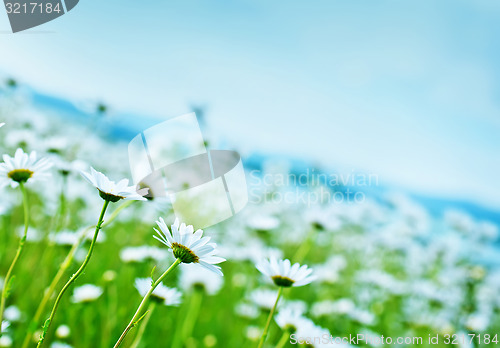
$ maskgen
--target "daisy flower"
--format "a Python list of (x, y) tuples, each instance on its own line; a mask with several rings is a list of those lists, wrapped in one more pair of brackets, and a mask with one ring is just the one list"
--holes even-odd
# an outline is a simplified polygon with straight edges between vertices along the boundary
[(158, 262), (162, 261), (168, 257), (168, 251), (165, 250), (158, 247), (148, 246), (137, 246), (135, 247), (127, 247), (121, 250), (120, 255), (121, 260), (126, 263), (135, 262), (143, 262), (147, 260), (154, 260)]
[(63, 342), (60, 342), (56, 341), (51, 344), (50, 348), (72, 348), (74, 347), (70, 345)]
[(293, 286), (296, 287), (306, 285), (312, 282), (316, 278), (310, 274), (314, 271), (306, 265), (301, 266), (298, 262), (292, 265), (288, 259), (278, 261), (275, 257), (268, 260), (264, 260), (256, 265), (256, 268), (263, 274), (271, 278), (276, 285), (282, 287), (289, 287)]
[(125, 200), (138, 200), (147, 201), (143, 196), (148, 193), (148, 189), (144, 189), (136, 190), (135, 186), (128, 186), (128, 179), (124, 179), (116, 183), (112, 181), (102, 173), (97, 171), (91, 167), (91, 173), (81, 172), (82, 176), (91, 184), (98, 189), (101, 198), (111, 202), (116, 202), (122, 199)]
[(29, 181), (48, 176), (49, 174), (45, 171), (50, 168), (51, 164), (47, 159), (43, 158), (37, 161), (37, 157), (36, 152), (32, 151), (29, 155), (20, 148), (18, 148), (15, 153), (14, 157), (10, 157), (9, 155), (3, 155), (4, 162), (0, 164), (0, 187), (10, 185), (14, 188)]
[[(151, 297), (162, 303), (167, 306), (178, 306), (181, 302), (182, 293), (175, 288), (170, 288), (160, 283), (156, 289), (153, 292)], [(135, 286), (138, 291), (143, 298), (151, 287), (151, 278), (137, 278), (135, 281)]]
[(4, 335), (0, 337), (0, 347), (11, 347), (13, 343), (13, 341), (11, 337), (6, 335)]
[(160, 230), (155, 229), (159, 237), (155, 236), (153, 237), (167, 246), (172, 250), (174, 257), (178, 259), (183, 263), (197, 263), (206, 268), (222, 276), (223, 274), (219, 266), (215, 265), (222, 262), (226, 259), (216, 256), (215, 257), (217, 244), (213, 243), (208, 243), (211, 237), (202, 237), (203, 231), (199, 228), (195, 233), (192, 225), (179, 224), (179, 220), (176, 219), (170, 231), (161, 216), (157, 224)]
[(221, 289), (224, 283), (224, 277), (214, 277), (212, 272), (206, 269), (201, 268), (197, 267), (183, 267), (180, 271), (179, 281), (179, 285), (184, 291), (188, 292), (197, 289), (203, 290), (207, 295), (216, 295)]
[(250, 293), (249, 297), (252, 302), (259, 307), (263, 309), (270, 310), (271, 310), (276, 300), (278, 293), (277, 291), (268, 289), (256, 289)]
[(312, 325), (313, 323), (309, 318), (304, 317), (302, 312), (289, 307), (285, 307), (279, 311), (275, 318), (276, 322), (281, 329), (289, 332), (294, 333), (299, 330), (300, 330), (308, 325)]
[(69, 337), (71, 333), (71, 330), (69, 326), (65, 325), (60, 325), (56, 330), (56, 337), (60, 339), (64, 339)]
[(93, 285), (94, 284), (86, 284), (79, 287), (75, 288), (73, 295), (71, 299), (73, 303), (82, 303), (91, 302), (97, 299), (102, 295), (103, 291), (101, 287)]

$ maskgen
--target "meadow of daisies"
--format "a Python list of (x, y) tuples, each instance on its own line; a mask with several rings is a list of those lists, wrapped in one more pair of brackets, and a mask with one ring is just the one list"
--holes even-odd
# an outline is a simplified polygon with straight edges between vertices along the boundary
[[(475, 218), (463, 211), (447, 210), (436, 216), (404, 195), (388, 192), (357, 202), (284, 202), (271, 198), (292, 188), (275, 186), (261, 187), (249, 180), (253, 198), (244, 210), (232, 218), (202, 231), (177, 220), (169, 202), (162, 198), (146, 199), (147, 189), (136, 190), (126, 179), (129, 175), (127, 142), (112, 139), (101, 132), (99, 119), (109, 117), (100, 108), (85, 122), (74, 122), (66, 115), (34, 106), (28, 94), (12, 86), (0, 94), (0, 151), (3, 157), (0, 167), (0, 231), (1, 347), (282, 347), (301, 346), (314, 347), (339, 345), (376, 346), (392, 344), (398, 346), (474, 346), (497, 345), (500, 329), (500, 268), (497, 260), (498, 227), (494, 223)], [(277, 169), (264, 162), (260, 175)], [(312, 185), (305, 189), (314, 192), (331, 188)], [(346, 338), (362, 334), (366, 339), (353, 342)], [(419, 338), (423, 341), (407, 341), (397, 338)], [(428, 335), (439, 339), (429, 344)], [(379, 341), (382, 336), (394, 341)]]

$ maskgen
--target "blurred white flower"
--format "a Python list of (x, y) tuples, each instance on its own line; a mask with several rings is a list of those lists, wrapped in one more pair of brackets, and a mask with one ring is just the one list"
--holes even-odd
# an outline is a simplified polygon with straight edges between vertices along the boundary
[(349, 315), (351, 319), (360, 323), (364, 325), (370, 326), (374, 324), (375, 320), (375, 315), (369, 311), (357, 308)]
[(267, 246), (264, 242), (259, 239), (255, 239), (245, 238), (242, 245), (226, 244), (219, 247), (220, 255), (228, 259), (240, 261), (245, 261), (247, 260), (253, 263), (257, 263), (263, 259), (272, 257), (279, 258), (283, 257), (283, 252), (279, 249)]
[(325, 230), (334, 231), (340, 229), (342, 226), (342, 221), (335, 214), (332, 210), (317, 206), (313, 206), (307, 210), (304, 214), (305, 220), (311, 225), (315, 228), (319, 230)]
[(490, 324), (490, 317), (488, 314), (484, 313), (474, 313), (469, 316), (466, 321), (465, 326), (470, 330), (476, 332), (483, 332), (487, 330)]
[(390, 274), (378, 269), (370, 269), (368, 270), (361, 270), (356, 273), (356, 279), (361, 283), (365, 282), (371, 284), (378, 286), (383, 289), (393, 294), (401, 294), (407, 291), (407, 287), (405, 283), (398, 280)]
[(0, 128), (4, 126), (6, 124), (4, 123), (0, 123)]
[(301, 313), (305, 313), (307, 310), (308, 306), (306, 302), (301, 300), (296, 300), (298, 299), (293, 300), (285, 299), (284, 302), (283, 306), (287, 308), (292, 311)]
[(347, 261), (343, 256), (339, 255), (331, 255), (325, 263), (316, 265), (314, 267), (315, 276), (317, 281), (322, 282), (329, 283), (333, 283), (337, 282), (340, 278), (340, 273), (347, 265)]
[(5, 143), (10, 147), (21, 147), (29, 149), (38, 148), (41, 142), (39, 137), (34, 130), (28, 129), (11, 129), (5, 136)]
[(50, 175), (46, 172), (52, 165), (48, 160), (44, 158), (37, 160), (36, 152), (32, 152), (28, 155), (20, 148), (18, 148), (15, 153), (14, 157), (10, 157), (9, 155), (3, 155), (4, 162), (0, 164), (0, 187), (9, 185), (14, 188), (18, 186), (21, 183), (25, 183), (40, 179)]
[(474, 219), (469, 214), (462, 211), (456, 210), (449, 210), (444, 213), (444, 218), (446, 223), (452, 228), (466, 235), (472, 233), (476, 225)]
[[(36, 228), (32, 227), (30, 227), (30, 232), (27, 236), (27, 237), (26, 241), (35, 243), (41, 241), (44, 237), (42, 233)], [(17, 235), (21, 238), (23, 237), (24, 233), (24, 226), (19, 226), (16, 231)]]
[[(167, 306), (177, 306), (181, 303), (182, 293), (175, 288), (170, 288), (166, 286), (162, 283), (160, 283), (153, 292), (151, 298), (160, 302)], [(141, 296), (144, 297), (151, 287), (152, 283), (151, 278), (137, 278), (135, 281), (135, 286)]]
[(10, 325), (10, 322), (8, 321), (2, 321), (0, 329), (0, 332), (4, 332)]
[(199, 228), (195, 233), (193, 226), (189, 225), (187, 227), (184, 223), (180, 225), (178, 219), (176, 219), (170, 231), (161, 216), (157, 224), (160, 230), (154, 229), (158, 235), (153, 237), (171, 249), (175, 257), (183, 263), (195, 263), (200, 265), (213, 272), (222, 276), (223, 274), (219, 266), (214, 265), (225, 261), (225, 259), (215, 255), (217, 246), (215, 243), (208, 243), (211, 237), (202, 237), (203, 231)]
[(62, 339), (69, 337), (71, 333), (69, 326), (65, 325), (61, 325), (59, 326), (58, 326), (55, 333), (57, 338)]
[(278, 313), (275, 317), (275, 321), (282, 330), (291, 332), (292, 334), (301, 328), (305, 327), (308, 325), (313, 325), (313, 322), (309, 319), (303, 316), (303, 312), (297, 310), (289, 307), (283, 307)]
[(120, 257), (123, 262), (142, 262), (146, 260), (151, 259), (159, 262), (165, 260), (168, 256), (168, 252), (164, 249), (152, 246), (139, 246), (135, 247), (127, 247), (121, 250)]
[(346, 298), (342, 298), (337, 300), (324, 300), (316, 303), (312, 306), (311, 313), (313, 317), (329, 316), (333, 314), (349, 314), (353, 312), (356, 307), (354, 303), (351, 299)]
[(190, 267), (190, 265), (186, 265), (186, 267), (181, 268), (180, 276), (179, 281), (179, 286), (185, 291), (190, 291), (195, 288), (200, 288), (204, 290), (208, 295), (214, 295), (218, 293), (223, 286), (224, 278), (220, 277), (214, 277), (211, 271), (202, 268), (196, 267)]
[(86, 284), (81, 286), (74, 289), (74, 291), (73, 295), (71, 299), (73, 303), (91, 302), (95, 300), (101, 296), (103, 292), (103, 290), (99, 287), (95, 285), (91, 284)]
[(236, 304), (235, 311), (235, 313), (240, 316), (245, 318), (254, 319), (258, 317), (260, 313), (259, 309), (255, 305), (243, 302)]
[(256, 265), (256, 268), (263, 274), (271, 278), (277, 286), (286, 287), (292, 286), (297, 287), (309, 284), (316, 278), (310, 274), (314, 271), (306, 265), (301, 266), (299, 263), (295, 263), (292, 267), (290, 260), (287, 259), (283, 260), (278, 260), (274, 257), (269, 260), (264, 260)]
[(21, 318), (21, 312), (17, 306), (12, 305), (12, 306), (7, 307), (4, 312), (4, 317), (7, 321), (12, 322), (16, 322), (20, 320)]
[(56, 342), (58, 341), (54, 342), (50, 345), (50, 348), (72, 348), (74, 347), (70, 345), (62, 342)]
[(278, 293), (279, 292), (275, 290), (265, 289), (256, 289), (250, 293), (249, 297), (252, 302), (259, 307), (263, 309), (270, 310), (274, 305), (275, 304)]
[(245, 333), (246, 336), (249, 340), (254, 341), (258, 340), (261, 337), (262, 333), (262, 329), (258, 327), (254, 326), (251, 325), (246, 328)]
[(273, 230), (279, 227), (280, 223), (279, 219), (273, 216), (268, 215), (264, 215), (258, 214), (259, 215), (255, 215), (251, 216), (247, 222), (248, 226), (253, 229), (261, 231), (266, 231)]
[(11, 337), (7, 335), (4, 335), (0, 337), (0, 347), (11, 347), (13, 343), (13, 341)]
[[(299, 325), (295, 334), (296, 339), (300, 342), (304, 342), (306, 347), (316, 347), (331, 346), (331, 333), (326, 329), (315, 325), (312, 321), (308, 321), (304, 323), (306, 325)], [(344, 346), (348, 346), (347, 344)]]
[[(74, 232), (65, 230), (60, 232), (54, 233), (49, 234), (49, 240), (54, 243), (58, 245), (74, 245), (81, 237), (84, 232), (85, 234), (85, 240), (91, 241), (94, 236), (94, 231), (90, 229), (86, 229)], [(106, 234), (104, 231), (100, 231), (96, 241), (97, 243), (101, 243), (106, 241)]]
[(112, 181), (102, 173), (97, 171), (91, 166), (91, 173), (81, 172), (82, 176), (91, 184), (98, 189), (100, 196), (105, 200), (112, 202), (116, 202), (122, 199), (125, 200), (139, 200), (146, 201), (146, 198), (142, 197), (148, 192), (148, 188), (137, 190), (135, 186), (128, 186), (129, 181), (128, 179), (124, 179), (116, 183)]
[(54, 233), (50, 233), (49, 236), (49, 240), (53, 243), (57, 244), (58, 245), (72, 245), (76, 243), (78, 241), (79, 237), (77, 233), (69, 231), (59, 231), (61, 232)]

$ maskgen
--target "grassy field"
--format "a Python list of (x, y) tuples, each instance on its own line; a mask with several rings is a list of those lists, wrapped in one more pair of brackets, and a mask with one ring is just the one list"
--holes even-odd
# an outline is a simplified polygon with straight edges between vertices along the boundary
[[(265, 198), (287, 188), (261, 188), (261, 203), (251, 202), (240, 214), (204, 231), (219, 246), (219, 254), (228, 260), (221, 264), (224, 278), (205, 272), (195, 265), (181, 265), (164, 280), (165, 285), (178, 288), (183, 294), (179, 307), (157, 304), (144, 326), (132, 330), (123, 346), (131, 346), (138, 332), (145, 330), (138, 347), (256, 347), (275, 297), (259, 290), (277, 288), (264, 278), (254, 266), (260, 260), (274, 256), (309, 265), (318, 279), (302, 287), (286, 289), (277, 313), (291, 307), (317, 325), (297, 332), (312, 337), (319, 332), (342, 338), (364, 333), (365, 337), (391, 337), (396, 346), (447, 346), (447, 334), (462, 347), (469, 346), (469, 334), (475, 334), (472, 346), (485, 346), (486, 333), (492, 341), (500, 331), (500, 269), (477, 261), (484, 250), (490, 250), (498, 238), (497, 227), (491, 223), (477, 220), (463, 212), (450, 211), (442, 216), (432, 216), (422, 207), (401, 195), (386, 195), (377, 200), (368, 198), (360, 203), (276, 204)], [(71, 124), (58, 115), (33, 109), (28, 101), (14, 94), (1, 99), (0, 121), (7, 124), (0, 129), (0, 153), (12, 155), (19, 147), (55, 162), (46, 180), (26, 184), (29, 200), (29, 222), (28, 241), (14, 272), (15, 276), (7, 303), (1, 346), (22, 347), (28, 332), (28, 347), (35, 347), (43, 324), (54, 302), (51, 296), (38, 321), (33, 320), (46, 291), (83, 229), (96, 225), (102, 203), (96, 189), (83, 180), (79, 172), (93, 166), (115, 180), (128, 177), (126, 144), (102, 138), (93, 125)], [(84, 273), (64, 296), (43, 345), (49, 347), (112, 347), (139, 305), (141, 298), (134, 286), (135, 278), (149, 278), (154, 267), (156, 277), (175, 260), (164, 245), (153, 239), (155, 221), (161, 216), (170, 224), (175, 219), (169, 203), (154, 201), (130, 203), (114, 217), (113, 213), (123, 202), (112, 203), (103, 221), (113, 220), (103, 228), (92, 258)], [(5, 277), (22, 234), (24, 217), (21, 190), (6, 187), (0, 191), (0, 277)], [(90, 245), (88, 239), (77, 247), (72, 260), (55, 288), (57, 293), (82, 262)], [(282, 337), (291, 334), (272, 321), (266, 346), (275, 347)], [(103, 292), (96, 298), (75, 295), (75, 290), (85, 284), (96, 285)], [(422, 337), (422, 345), (415, 341), (397, 344), (397, 337)], [(377, 346), (376, 342), (357, 341), (357, 346)], [(438, 345), (429, 343), (429, 336), (439, 335)], [(132, 249), (149, 245), (152, 249)], [(319, 187), (302, 188), (313, 192)]]

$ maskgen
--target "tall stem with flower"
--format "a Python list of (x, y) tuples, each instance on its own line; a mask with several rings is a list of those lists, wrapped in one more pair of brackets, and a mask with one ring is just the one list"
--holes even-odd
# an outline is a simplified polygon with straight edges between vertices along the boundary
[(301, 266), (298, 262), (291, 266), (291, 262), (288, 259), (284, 260), (279, 260), (272, 258), (269, 260), (264, 260), (256, 265), (256, 268), (264, 275), (270, 278), (279, 289), (277, 297), (273, 307), (270, 312), (258, 347), (262, 348), (266, 340), (271, 322), (280, 298), (282, 294), (283, 288), (302, 286), (308, 284), (314, 280), (314, 276), (312, 274), (311, 276), (312, 270), (306, 265)]
[(103, 174), (91, 168), (91, 173), (82, 173), (83, 177), (98, 189), (100, 197), (105, 200), (98, 220), (90, 247), (86, 257), (79, 269), (74, 273), (63, 287), (57, 296), (49, 317), (45, 322), (37, 347), (41, 347), (45, 339), (45, 337), (57, 311), (60, 302), (64, 294), (71, 285), (82, 274), (90, 260), (93, 253), (94, 247), (100, 230), (104, 222), (105, 213), (108, 207), (111, 202), (115, 203), (123, 199), (130, 200), (146, 200), (143, 196), (147, 191), (143, 189), (141, 192), (137, 192), (134, 186), (128, 186), (128, 180), (124, 179), (116, 183), (110, 180)]
[(15, 256), (9, 268), (5, 278), (4, 285), (0, 301), (0, 323), (2, 322), (6, 301), (9, 295), (12, 286), (13, 276), (13, 271), (23, 251), (25, 243), (26, 242), (29, 223), (29, 213), (28, 198), (26, 190), (23, 183), (20, 183), (19, 187), (20, 187), (23, 196), (24, 218), (24, 230), (23, 235), (20, 240)]
[(202, 237), (203, 231), (200, 229), (195, 232), (193, 226), (180, 225), (179, 220), (176, 219), (170, 231), (162, 218), (158, 219), (157, 223), (159, 230), (155, 229), (158, 235), (153, 237), (166, 245), (173, 254), (176, 260), (156, 281), (152, 282), (151, 288), (145, 295), (131, 320), (120, 336), (114, 347), (117, 348), (121, 345), (130, 331), (146, 314), (142, 313), (150, 297), (156, 288), (167, 275), (181, 263), (192, 263), (199, 264), (219, 275), (223, 275), (221, 269), (215, 265), (226, 260), (215, 255), (217, 245), (214, 243), (208, 243), (211, 237)]
[(122, 343), (129, 331), (134, 327), (144, 318), (145, 314), (141, 316), (144, 309), (147, 304), (149, 299), (156, 288), (170, 272), (171, 272), (181, 263), (181, 259), (176, 259), (172, 265), (154, 282), (152, 284), (149, 290), (143, 298), (139, 306), (131, 320), (125, 329), (116, 343), (114, 347), (119, 347)]
[[(35, 151), (28, 155), (20, 148), (16, 150), (14, 157), (3, 155), (4, 162), (0, 164), (0, 187), (8, 185), (14, 188), (19, 187), (22, 193), (23, 198), (24, 218), (24, 231), (19, 243), (15, 256), (10, 266), (6, 275), (0, 301), (0, 323), (2, 322), (4, 310), (5, 310), (6, 302), (12, 288), (14, 277), (13, 272), (22, 254), (27, 238), (29, 222), (29, 210), (28, 197), (25, 184), (41, 177), (47, 176), (46, 170), (51, 167), (51, 163), (45, 159), (38, 160)], [(0, 327), (0, 337), (2, 333)]]
[[(32, 339), (33, 334), (40, 323), (40, 319), (45, 310), (49, 300), (53, 296), (57, 286), (65, 273), (72, 263), (76, 252), (92, 228), (91, 226), (84, 229), (79, 236), (77, 241), (72, 246), (63, 262), (61, 263), (57, 272), (46, 291), (37, 309), (25, 336), (22, 346), (22, 348), (27, 348)], [(130, 200), (125, 202), (118, 207), (101, 226), (101, 229), (107, 226), (113, 222), (122, 210), (131, 205), (134, 201)]]

